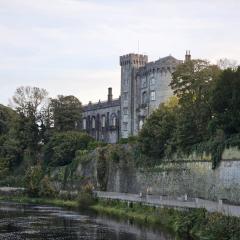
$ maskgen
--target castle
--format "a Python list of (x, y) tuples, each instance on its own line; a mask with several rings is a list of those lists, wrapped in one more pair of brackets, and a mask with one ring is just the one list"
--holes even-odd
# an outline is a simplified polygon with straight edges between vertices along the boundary
[[(97, 140), (109, 143), (116, 143), (121, 138), (125, 138), (137, 134), (143, 125), (144, 121), (159, 104), (164, 102), (172, 95), (172, 91), (169, 85), (172, 78), (172, 74), (175, 70), (178, 64), (184, 62), (171, 56), (164, 57), (152, 62), (148, 62), (148, 55), (134, 54), (131, 53), (120, 57), (121, 75), (121, 94), (119, 98), (113, 100), (112, 88), (108, 88), (108, 96), (107, 101), (100, 101), (96, 103), (89, 102), (89, 104), (83, 107), (83, 116), (82, 129), (85, 131)], [(191, 58), (190, 52), (186, 51), (185, 60), (190, 60)]]

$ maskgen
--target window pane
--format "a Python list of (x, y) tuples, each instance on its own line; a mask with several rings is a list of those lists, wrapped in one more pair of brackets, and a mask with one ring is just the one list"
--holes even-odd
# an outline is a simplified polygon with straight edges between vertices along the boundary
[(95, 118), (92, 118), (92, 128), (95, 129)]
[(143, 104), (147, 103), (147, 94), (148, 93), (144, 92), (142, 94), (142, 102)]
[(106, 119), (104, 115), (102, 117), (102, 127), (106, 127), (105, 126)]
[(155, 99), (155, 91), (151, 91), (151, 100), (154, 101)]
[(86, 119), (84, 117), (83, 122), (83, 128), (85, 131), (86, 127)]

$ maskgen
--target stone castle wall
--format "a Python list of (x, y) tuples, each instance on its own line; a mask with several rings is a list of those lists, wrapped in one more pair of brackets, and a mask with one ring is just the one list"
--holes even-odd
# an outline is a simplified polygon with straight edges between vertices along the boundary
[[(113, 162), (110, 163), (110, 167), (107, 173), (107, 181), (106, 190), (110, 192), (135, 193), (146, 193), (148, 188), (152, 194), (167, 195), (174, 198), (182, 196), (186, 194), (190, 197), (197, 197), (211, 200), (226, 199), (231, 202), (236, 203), (240, 203), (240, 151), (235, 148), (224, 150), (223, 159), (220, 164), (216, 169), (212, 170), (212, 163), (209, 159), (209, 156), (201, 156), (193, 155), (188, 158), (175, 160), (174, 162), (168, 162), (166, 161), (154, 168), (136, 168), (133, 162), (129, 161), (125, 164)], [(96, 151), (89, 156), (90, 161), (80, 164), (77, 168), (74, 174), (74, 178), (63, 184), (65, 178), (64, 167), (54, 169), (52, 175), (60, 189), (72, 190), (81, 188), (82, 184), (91, 183), (98, 189), (100, 184), (98, 181), (98, 174), (96, 156)]]
[(158, 194), (178, 197), (186, 194), (190, 197), (198, 197), (212, 200), (223, 199), (227, 199), (231, 202), (240, 202), (240, 152), (235, 149), (225, 150), (223, 155), (223, 159), (217, 169), (213, 170), (211, 161), (198, 158), (194, 160), (183, 160), (172, 162), (165, 162), (158, 166), (152, 169), (131, 169), (123, 171), (117, 167), (111, 171), (107, 191), (126, 192), (134, 193), (145, 192), (149, 189), (152, 194)]

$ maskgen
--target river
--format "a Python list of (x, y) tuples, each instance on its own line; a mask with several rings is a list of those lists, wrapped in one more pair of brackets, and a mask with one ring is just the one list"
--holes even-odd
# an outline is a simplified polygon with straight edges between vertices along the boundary
[(108, 217), (98, 216), (95, 214), (87, 212), (70, 211), (62, 208), (56, 207), (9, 203), (0, 203), (0, 239), (9, 240), (65, 240), (73, 240), (77, 239), (86, 240), (172, 240), (176, 239), (164, 231), (151, 229), (134, 225), (126, 221), (119, 221)]

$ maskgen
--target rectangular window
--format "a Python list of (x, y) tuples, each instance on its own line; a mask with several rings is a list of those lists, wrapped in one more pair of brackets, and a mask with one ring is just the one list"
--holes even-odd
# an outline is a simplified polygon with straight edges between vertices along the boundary
[(128, 123), (127, 122), (123, 122), (123, 131), (127, 131), (128, 129)]
[(123, 99), (126, 100), (128, 99), (128, 94), (129, 93), (125, 92), (123, 94)]
[(156, 95), (155, 91), (151, 91), (150, 93), (150, 97), (151, 101), (155, 101), (156, 99)]
[(128, 108), (126, 107), (123, 108), (123, 113), (124, 115), (128, 115)]

